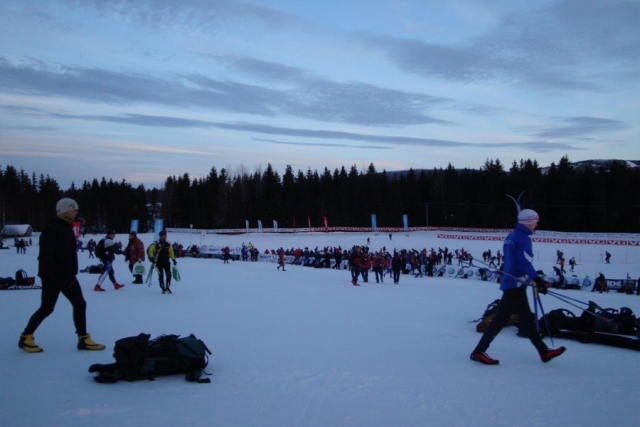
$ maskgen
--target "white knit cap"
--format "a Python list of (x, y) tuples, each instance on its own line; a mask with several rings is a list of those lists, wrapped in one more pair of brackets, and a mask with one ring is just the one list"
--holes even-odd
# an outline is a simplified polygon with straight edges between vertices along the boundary
[(534, 210), (530, 209), (525, 209), (518, 213), (518, 222), (521, 224), (525, 224), (525, 225), (538, 223), (539, 219), (539, 215)]
[(78, 205), (73, 199), (67, 198), (63, 198), (57, 202), (56, 207), (57, 215), (61, 215), (65, 213), (70, 211), (79, 209)]

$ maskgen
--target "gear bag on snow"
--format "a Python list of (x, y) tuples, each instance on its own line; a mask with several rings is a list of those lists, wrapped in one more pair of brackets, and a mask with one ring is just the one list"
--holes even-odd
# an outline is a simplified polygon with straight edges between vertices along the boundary
[(210, 375), (204, 370), (208, 363), (208, 356), (211, 352), (204, 343), (192, 334), (187, 337), (181, 338), (177, 335), (162, 335), (150, 340), (150, 335), (142, 333), (137, 336), (126, 337), (116, 341), (114, 351), (115, 364), (94, 364), (89, 367), (89, 372), (99, 374), (93, 379), (100, 383), (113, 383), (120, 380), (135, 381), (145, 379), (152, 380), (156, 377), (165, 375), (184, 374), (187, 382), (210, 383), (210, 378), (200, 378), (202, 374)]
[(568, 310), (562, 309), (553, 310), (539, 320), (539, 324), (543, 327), (543, 322), (547, 322), (552, 336), (577, 340), (582, 343), (595, 343), (640, 351), (640, 321), (628, 307), (623, 307), (619, 310), (610, 308), (604, 309), (600, 307), (592, 301), (589, 301), (588, 307), (578, 318)]

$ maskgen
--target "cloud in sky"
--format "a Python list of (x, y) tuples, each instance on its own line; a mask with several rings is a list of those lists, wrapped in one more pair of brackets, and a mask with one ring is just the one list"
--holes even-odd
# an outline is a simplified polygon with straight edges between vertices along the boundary
[[(157, 175), (158, 164), (170, 174), (206, 175), (212, 166), (271, 163), (282, 171), (287, 164), (301, 170), (356, 164), (396, 165), (402, 168), (479, 167), (486, 158), (499, 158), (505, 164), (521, 158), (535, 158), (542, 166), (569, 154), (572, 161), (590, 158), (637, 158), (640, 81), (640, 5), (637, 1), (543, 0), (536, 2), (445, 2), (409, 0), (399, 3), (382, 0), (338, 2), (320, 7), (310, 2), (251, 0), (51, 0), (7, 0), (0, 5), (1, 14), (12, 18), (0, 23), (0, 143), (4, 163), (58, 177), (63, 185), (93, 178), (94, 169), (84, 164), (108, 150), (110, 158), (104, 173), (118, 180)], [(47, 146), (58, 147), (59, 161), (51, 157)], [(305, 148), (306, 157), (297, 156), (295, 148)], [(292, 141), (271, 138), (273, 134)]]

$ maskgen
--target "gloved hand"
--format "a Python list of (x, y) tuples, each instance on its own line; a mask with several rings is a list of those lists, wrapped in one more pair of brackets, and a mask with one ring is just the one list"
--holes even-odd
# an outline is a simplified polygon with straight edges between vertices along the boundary
[(537, 278), (533, 280), (535, 284), (537, 291), (543, 294), (547, 294), (548, 290), (548, 283), (539, 277), (537, 277)]
[(177, 262), (174, 258), (172, 261), (174, 266), (177, 265)]

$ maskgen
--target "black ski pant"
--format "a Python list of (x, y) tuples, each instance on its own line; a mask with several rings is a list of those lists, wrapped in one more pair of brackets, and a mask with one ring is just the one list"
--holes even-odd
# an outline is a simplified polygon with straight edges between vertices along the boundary
[(394, 283), (398, 283), (400, 279), (401, 270), (399, 269), (393, 269), (393, 277)]
[(57, 280), (53, 279), (42, 279), (41, 305), (31, 317), (23, 333), (25, 335), (29, 335), (33, 334), (42, 322), (53, 312), (59, 296), (61, 292), (69, 301), (73, 308), (73, 321), (78, 335), (86, 335), (86, 301), (84, 300), (81, 288), (76, 278), (70, 283), (61, 283)]
[(377, 283), (380, 281), (384, 282), (383, 281), (384, 274), (383, 273), (383, 268), (381, 267), (376, 267), (374, 269), (376, 281)]
[[(169, 261), (165, 262), (167, 263), (157, 264), (157, 268), (160, 287), (163, 289), (169, 288), (171, 283), (171, 269)], [(165, 284), (165, 277), (166, 275), (166, 287)]]
[(526, 292), (527, 286), (511, 289), (503, 291), (503, 295), (496, 312), (491, 322), (485, 331), (474, 351), (484, 353), (489, 347), (493, 340), (500, 332), (509, 320), (513, 313), (517, 314), (520, 326), (520, 332), (532, 342), (540, 354), (544, 353), (549, 349), (537, 333), (535, 326), (535, 320), (530, 308)]

